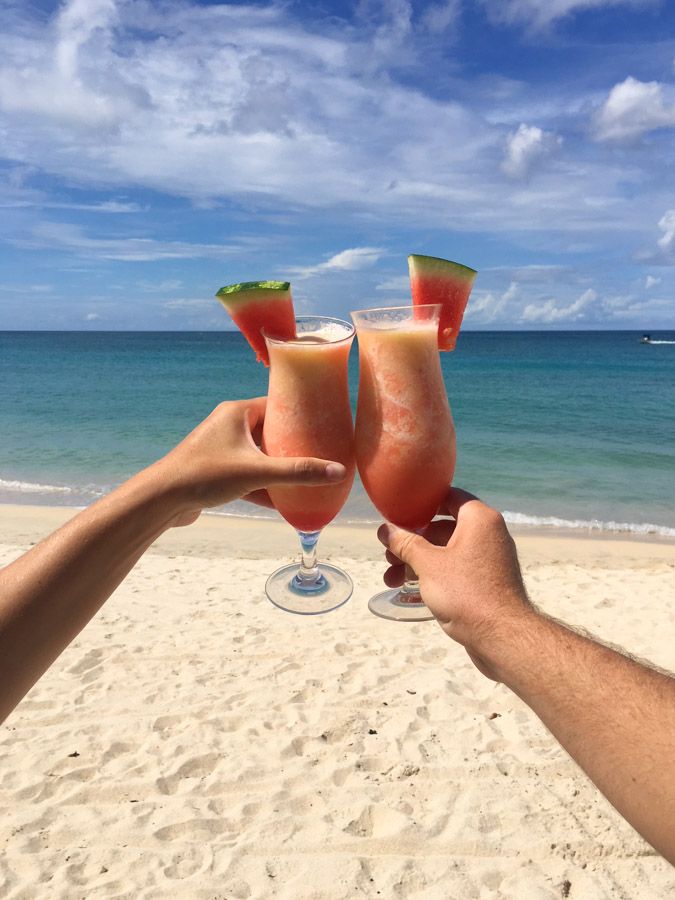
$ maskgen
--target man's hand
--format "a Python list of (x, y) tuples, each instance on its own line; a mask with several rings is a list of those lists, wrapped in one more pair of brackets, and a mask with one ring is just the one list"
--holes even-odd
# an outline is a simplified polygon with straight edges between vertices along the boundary
[(147, 470), (161, 484), (170, 488), (179, 510), (175, 524), (188, 524), (197, 518), (202, 509), (223, 504), (242, 497), (262, 505), (272, 506), (266, 491), (268, 486), (292, 484), (315, 485), (335, 483), (344, 479), (347, 471), (342, 464), (314, 458), (273, 458), (263, 453), (259, 447), (266, 406), (265, 397), (246, 400), (221, 403), (206, 419), (166, 456)]
[(523, 584), (515, 546), (501, 514), (467, 492), (452, 487), (438, 512), (453, 518), (432, 522), (423, 537), (386, 524), (379, 528), (378, 537), (387, 548), (387, 560), (391, 564), (384, 577), (386, 583), (393, 588), (404, 581), (404, 563), (410, 565), (419, 576), (421, 597), (446, 633), (465, 647), (477, 667), (488, 677), (500, 680), (485, 651), (506, 623), (535, 615)]
[(675, 678), (640, 663), (535, 611), (526, 597), (514, 544), (500, 514), (464, 491), (451, 489), (440, 510), (454, 519), (431, 523), (425, 538), (384, 524), (378, 532), (391, 566), (384, 578), (391, 587), (403, 582), (403, 561), (411, 566), (419, 575), (422, 598), (448, 635), (464, 645), (476, 666), (487, 676), (504, 683), (527, 703), (620, 813), (667, 859), (675, 864), (675, 781), (671, 773), (675, 749)]

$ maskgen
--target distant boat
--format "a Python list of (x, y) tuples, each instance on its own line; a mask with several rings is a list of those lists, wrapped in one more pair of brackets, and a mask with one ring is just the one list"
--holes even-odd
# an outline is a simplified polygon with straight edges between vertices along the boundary
[(639, 341), (640, 344), (658, 345), (675, 345), (675, 340), (667, 340), (653, 339), (650, 334), (643, 334)]

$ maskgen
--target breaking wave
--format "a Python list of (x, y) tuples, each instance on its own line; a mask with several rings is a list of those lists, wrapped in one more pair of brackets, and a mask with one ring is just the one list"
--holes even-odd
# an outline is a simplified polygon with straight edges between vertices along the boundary
[(566, 519), (555, 517), (536, 516), (510, 511), (504, 511), (504, 518), (509, 524), (536, 527), (547, 527), (598, 532), (603, 533), (626, 533), (642, 535), (657, 535), (667, 537), (675, 537), (675, 528), (648, 523), (634, 523), (626, 522), (574, 519)]

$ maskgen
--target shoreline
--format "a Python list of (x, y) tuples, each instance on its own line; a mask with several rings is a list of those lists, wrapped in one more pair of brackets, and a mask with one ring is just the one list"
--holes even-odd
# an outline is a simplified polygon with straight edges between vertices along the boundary
[[(169, 529), (151, 546), (150, 552), (168, 553), (185, 552), (189, 555), (206, 557), (234, 555), (238, 559), (255, 559), (281, 557), (294, 559), (297, 552), (297, 540), (293, 528), (280, 518), (213, 513), (207, 511), (191, 526)], [(547, 560), (599, 558), (604, 555), (610, 560), (661, 558), (675, 562), (675, 539), (660, 535), (619, 532), (584, 531), (548, 526), (508, 525), (524, 562), (531, 558), (541, 562)], [(0, 543), (17, 546), (36, 543), (77, 514), (83, 507), (50, 506), (22, 504), (0, 504)], [(383, 549), (376, 536), (378, 523), (335, 522), (328, 525), (321, 536), (319, 548), (320, 556), (381, 560), (384, 564)]]
[[(641, 521), (623, 521), (608, 515), (605, 519), (588, 519), (548, 515), (536, 515), (500, 507), (509, 528), (512, 533), (589, 537), (604, 539), (656, 540), (666, 543), (675, 542), (675, 526)], [(66, 503), (51, 502), (36, 492), (18, 492), (15, 497), (5, 491), (0, 491), (0, 508), (21, 508), (25, 507), (79, 511), (96, 502), (118, 485), (112, 485), (90, 497), (79, 496)], [(224, 519), (249, 520), (265, 522), (279, 520), (277, 515), (253, 506), (242, 501), (235, 501), (227, 506), (204, 510), (204, 515)], [(368, 509), (368, 518), (350, 507), (349, 502), (334, 521), (334, 526), (345, 527), (376, 527), (383, 520), (369, 501), (365, 498)], [(0, 478), (0, 487), (4, 484)]]

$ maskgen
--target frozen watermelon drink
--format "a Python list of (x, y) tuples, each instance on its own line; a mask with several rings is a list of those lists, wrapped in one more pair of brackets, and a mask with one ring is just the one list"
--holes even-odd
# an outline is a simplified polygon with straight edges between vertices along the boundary
[(354, 431), (349, 399), (347, 365), (355, 330), (349, 323), (329, 317), (309, 316), (295, 319), (295, 337), (281, 339), (263, 331), (270, 363), (269, 390), (263, 433), (263, 449), (271, 456), (295, 457), (310, 456), (334, 460), (346, 466), (348, 475), (341, 483), (325, 486), (272, 487), (268, 491), (278, 511), (298, 531), (302, 549), (301, 564), (283, 567), (272, 574), (266, 584), (267, 597), (277, 606), (291, 612), (310, 614), (327, 612), (343, 604), (351, 596), (353, 585), (348, 575), (336, 567), (317, 563), (316, 547), (321, 531), (338, 513), (347, 499), (354, 477)]
[[(393, 524), (411, 531), (422, 530), (431, 521), (447, 491), (454, 473), (456, 453), (454, 427), (441, 372), (438, 344), (440, 305), (417, 305), (406, 307), (364, 310), (352, 313), (358, 338), (360, 367), (356, 430), (356, 458), (359, 472), (366, 491), (381, 514)], [(420, 597), (414, 572), (401, 589), (382, 592), (371, 599), (369, 609), (383, 618), (405, 621), (418, 621), (432, 618)]]

